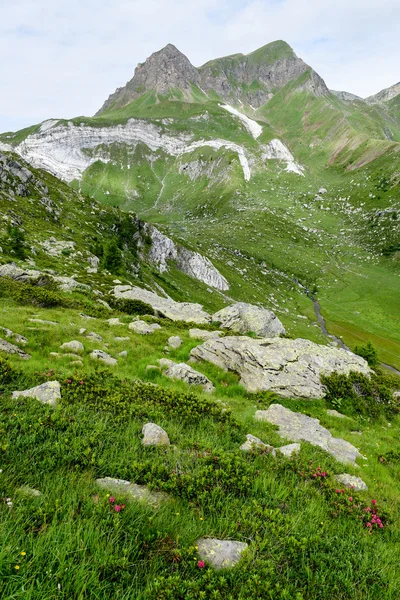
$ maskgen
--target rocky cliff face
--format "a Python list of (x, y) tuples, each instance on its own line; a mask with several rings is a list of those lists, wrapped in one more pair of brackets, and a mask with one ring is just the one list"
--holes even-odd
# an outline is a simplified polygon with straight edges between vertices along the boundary
[(150, 56), (144, 63), (137, 66), (134, 76), (125, 86), (117, 89), (107, 100), (97, 114), (98, 115), (110, 108), (118, 108), (128, 104), (141, 95), (150, 90), (163, 95), (179, 90), (188, 100), (192, 99), (192, 86), (197, 85), (204, 93), (216, 92), (223, 99), (237, 104), (246, 103), (258, 108), (267, 102), (275, 92), (307, 71), (310, 72), (307, 89), (316, 95), (328, 95), (329, 91), (321, 77), (296, 55), (289, 45), (279, 40), (267, 45), (247, 55), (239, 54), (214, 60), (197, 69), (190, 62), (187, 57), (171, 44)]
[(394, 98), (400, 94), (400, 82), (392, 86), (383, 90), (376, 94), (366, 98), (365, 101), (370, 104), (378, 103), (387, 102)]
[(127, 104), (148, 90), (153, 90), (159, 94), (167, 94), (171, 89), (176, 88), (182, 91), (190, 92), (191, 88), (191, 84), (197, 84), (201, 81), (198, 71), (190, 62), (187, 57), (183, 54), (172, 44), (168, 44), (165, 48), (152, 54), (144, 63), (139, 63), (135, 70), (134, 77), (123, 87), (117, 89), (107, 100), (97, 114), (99, 114), (111, 107), (118, 108)]

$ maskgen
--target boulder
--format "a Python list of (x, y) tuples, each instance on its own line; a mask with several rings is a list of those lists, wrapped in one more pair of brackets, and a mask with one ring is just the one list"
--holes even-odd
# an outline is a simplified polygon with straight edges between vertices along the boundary
[(105, 352), (101, 350), (95, 350), (89, 354), (90, 358), (93, 360), (99, 361), (107, 365), (112, 366), (116, 365), (117, 364), (117, 360)]
[(26, 360), (31, 358), (31, 356), (30, 355), (26, 353), (17, 346), (5, 340), (0, 338), (0, 352), (3, 352), (11, 355), (16, 354), (22, 359)]
[(164, 375), (172, 379), (176, 379), (181, 380), (190, 385), (199, 385), (203, 387), (204, 391), (209, 392), (215, 391), (215, 388), (210, 380), (203, 374), (197, 371), (185, 363), (174, 363), (173, 361), (166, 359), (161, 359), (159, 363), (161, 367), (168, 367), (164, 372)]
[(22, 396), (23, 397), (33, 398), (38, 400), (42, 403), (55, 407), (57, 403), (61, 398), (61, 387), (59, 381), (49, 381), (40, 385), (27, 390), (21, 391), (14, 391), (12, 394), (12, 398), (15, 399)]
[(273, 447), (264, 443), (258, 438), (250, 434), (246, 434), (246, 441), (240, 446), (240, 450), (248, 452), (252, 451), (254, 449), (265, 449), (270, 451)]
[(170, 446), (170, 441), (168, 435), (161, 427), (153, 423), (148, 423), (143, 426), (142, 432), (143, 436), (142, 443), (145, 446)]
[(329, 409), (326, 411), (329, 416), (331, 416), (342, 419), (350, 418), (345, 415), (339, 412), (334, 409)]
[(209, 340), (191, 351), (191, 358), (208, 361), (226, 370), (234, 371), (241, 376), (241, 383), (250, 392), (269, 390), (286, 397), (311, 398), (324, 398), (325, 391), (320, 379), (321, 374), (329, 375), (334, 372), (349, 374), (352, 370), (369, 376), (371, 371), (364, 359), (347, 350), (319, 345), (307, 340), (276, 338), (258, 340), (246, 337), (230, 336), (219, 339)]
[(213, 538), (199, 538), (196, 543), (198, 547), (198, 553), (201, 559), (208, 562), (215, 570), (234, 567), (240, 560), (242, 554), (248, 547), (248, 543), (230, 540), (221, 540)]
[(130, 341), (131, 338), (129, 337), (114, 337), (115, 341), (119, 342), (124, 341)]
[(28, 339), (25, 337), (19, 334), (15, 333), (11, 330), (7, 328), (3, 327), (0, 327), (0, 331), (4, 332), (5, 337), (13, 339), (16, 343), (21, 345), (25, 345), (28, 343)]
[(69, 351), (74, 353), (81, 354), (84, 352), (84, 347), (82, 343), (76, 340), (72, 340), (72, 341), (64, 343), (60, 346), (60, 349), (64, 351)]
[(127, 357), (128, 353), (126, 350), (125, 351), (121, 351), (118, 355), (119, 356), (125, 358)]
[(287, 445), (277, 448), (275, 448), (272, 452), (273, 456), (276, 456), (277, 452), (278, 452), (285, 456), (286, 457), (291, 458), (294, 454), (298, 454), (300, 451), (301, 447), (299, 443), (294, 443), (292, 444)]
[(172, 336), (168, 338), (168, 343), (170, 347), (175, 349), (179, 348), (182, 344), (182, 339), (178, 336)]
[(98, 486), (115, 494), (120, 494), (126, 498), (142, 502), (146, 502), (154, 507), (158, 507), (161, 502), (169, 499), (166, 493), (159, 492), (155, 492), (148, 489), (147, 486), (135, 484), (129, 481), (107, 477), (95, 480)]
[(31, 280), (39, 278), (42, 274), (40, 271), (28, 270), (19, 267), (14, 263), (7, 263), (9, 264), (0, 265), (0, 277), (8, 277), (17, 281), (25, 282)]
[(347, 474), (340, 474), (334, 478), (345, 487), (352, 489), (357, 492), (360, 491), (366, 491), (369, 489), (365, 483), (361, 478)]
[(107, 320), (107, 323), (111, 326), (120, 326), (125, 324), (121, 322), (119, 318), (111, 318)]
[(89, 338), (96, 341), (102, 342), (103, 340), (102, 336), (94, 332), (89, 332), (85, 334), (85, 337)]
[(228, 329), (239, 334), (245, 334), (251, 332), (255, 333), (258, 337), (266, 337), (270, 338), (285, 334), (285, 329), (280, 321), (273, 312), (257, 306), (241, 302), (224, 308), (213, 315), (212, 320), (220, 324), (223, 329)]
[(211, 339), (217, 339), (223, 335), (223, 331), (211, 331), (194, 328), (189, 330), (189, 337), (192, 338), (196, 339), (200, 339), (204, 341)]
[(334, 438), (328, 430), (321, 426), (319, 420), (300, 413), (294, 412), (278, 404), (271, 404), (268, 410), (260, 410), (255, 413), (255, 421), (266, 421), (279, 427), (279, 435), (283, 438), (295, 441), (305, 441), (321, 448), (330, 454), (337, 460), (345, 464), (355, 464), (356, 459), (362, 456), (356, 447), (341, 438)]
[(134, 331), (135, 333), (143, 335), (148, 335), (154, 333), (155, 330), (160, 329), (160, 326), (156, 323), (152, 324), (148, 324), (147, 322), (140, 320), (136, 320), (129, 324), (129, 329)]
[(29, 322), (46, 325), (57, 326), (60, 324), (57, 322), (46, 320), (38, 319), (34, 319), (30, 318), (29, 321)]
[(113, 291), (116, 298), (133, 299), (140, 300), (150, 305), (153, 309), (157, 317), (165, 317), (175, 321), (180, 321), (191, 322), (201, 324), (211, 323), (211, 316), (205, 312), (200, 304), (176, 302), (169, 298), (163, 298), (154, 293), (144, 289), (136, 287), (124, 286), (116, 286)]

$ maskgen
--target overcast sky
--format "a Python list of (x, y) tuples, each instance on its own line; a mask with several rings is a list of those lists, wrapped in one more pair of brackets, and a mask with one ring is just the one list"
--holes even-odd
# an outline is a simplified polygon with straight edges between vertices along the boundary
[(0, 0), (0, 131), (16, 130), (51, 117), (64, 118), (94, 114), (111, 92), (131, 78), (136, 64), (171, 41), (198, 67), (211, 58), (239, 52), (246, 53), (277, 39), (283, 39), (324, 78), (329, 88), (367, 96), (400, 81), (400, 0), (68, 0)]

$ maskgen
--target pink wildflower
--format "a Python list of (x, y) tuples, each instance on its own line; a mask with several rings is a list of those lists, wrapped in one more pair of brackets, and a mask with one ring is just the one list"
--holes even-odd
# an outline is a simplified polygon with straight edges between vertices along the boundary
[(377, 501), (374, 499), (372, 499), (371, 502), (373, 505), (376, 505)]
[(115, 501), (115, 497), (111, 496), (109, 499), (110, 503), (114, 503)]
[(348, 498), (351, 503), (353, 501), (353, 497), (350, 497)]
[(119, 505), (115, 505), (114, 508), (116, 512), (120, 512), (121, 510), (121, 506)]
[(205, 563), (203, 561), (199, 560), (197, 564), (198, 568), (203, 568), (205, 567)]

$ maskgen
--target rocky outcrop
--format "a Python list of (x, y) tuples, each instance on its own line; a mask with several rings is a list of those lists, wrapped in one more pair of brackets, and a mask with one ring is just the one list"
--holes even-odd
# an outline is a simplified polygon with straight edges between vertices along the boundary
[(204, 391), (208, 392), (212, 392), (216, 389), (208, 378), (185, 363), (174, 363), (173, 361), (166, 359), (161, 359), (159, 363), (161, 367), (166, 367), (164, 375), (172, 379), (178, 379), (183, 381), (190, 385), (198, 385), (203, 387)]
[(357, 492), (360, 491), (366, 491), (369, 489), (365, 483), (361, 478), (344, 473), (339, 475), (335, 476), (335, 479), (345, 487), (353, 490)]
[(21, 391), (14, 391), (12, 394), (12, 398), (24, 397), (37, 399), (42, 403), (55, 407), (57, 403), (61, 398), (61, 387), (59, 381), (50, 381), (44, 383), (40, 385), (27, 390)]
[(242, 554), (248, 547), (248, 543), (231, 540), (222, 540), (210, 538), (202, 538), (197, 540), (196, 544), (198, 548), (198, 553), (201, 559), (209, 563), (216, 570), (233, 567), (240, 561)]
[(270, 142), (261, 147), (262, 153), (262, 161), (271, 160), (275, 160), (283, 162), (286, 166), (285, 170), (288, 172), (292, 172), (302, 176), (304, 176), (304, 168), (299, 164), (295, 161), (294, 157), (288, 148), (278, 139), (274, 139)]
[(150, 235), (152, 242), (149, 252), (149, 257), (157, 266), (161, 273), (165, 272), (168, 268), (168, 262), (173, 261), (180, 271), (212, 287), (222, 290), (229, 290), (229, 285), (227, 281), (214, 266), (209, 259), (196, 252), (187, 249), (176, 243), (152, 225), (145, 225), (144, 232)]
[(200, 339), (204, 341), (211, 339), (217, 339), (224, 335), (222, 331), (209, 331), (204, 329), (191, 328), (193, 329), (189, 329), (189, 337), (195, 339)]
[(206, 313), (200, 304), (174, 302), (171, 298), (163, 298), (152, 292), (137, 287), (123, 286), (115, 286), (113, 292), (116, 298), (134, 299), (139, 300), (151, 305), (157, 316), (169, 318), (173, 321), (184, 321), (189, 323), (206, 324), (211, 322), (211, 316)]
[(191, 356), (197, 360), (206, 360), (226, 370), (234, 371), (241, 376), (241, 383), (251, 392), (270, 390), (276, 393), (287, 397), (310, 398), (322, 398), (325, 394), (320, 378), (321, 374), (329, 375), (335, 371), (346, 374), (354, 371), (369, 375), (370, 370), (366, 361), (360, 357), (346, 350), (319, 345), (307, 340), (299, 339), (294, 340), (273, 338), (260, 340), (243, 337), (232, 336), (216, 340), (209, 340), (191, 351)]
[(279, 435), (283, 438), (297, 442), (304, 441), (321, 448), (330, 454), (338, 461), (347, 464), (355, 464), (356, 459), (362, 456), (356, 447), (344, 440), (339, 438), (334, 438), (328, 430), (321, 426), (319, 420), (314, 418), (309, 417), (301, 413), (296, 413), (278, 404), (273, 404), (266, 410), (260, 410), (255, 413), (255, 419), (258, 421), (264, 421), (279, 426)]
[(394, 98), (400, 94), (400, 81), (399, 83), (384, 89), (376, 94), (365, 98), (365, 102), (369, 104), (382, 103), (387, 102)]
[(212, 316), (212, 320), (217, 323), (223, 328), (241, 334), (252, 332), (261, 337), (266, 337), (270, 338), (285, 334), (285, 330), (281, 322), (272, 311), (250, 304), (240, 302), (219, 311)]
[(26, 360), (31, 358), (31, 356), (22, 350), (17, 346), (5, 340), (0, 338), (0, 352), (2, 352), (11, 355), (16, 354), (22, 359)]

